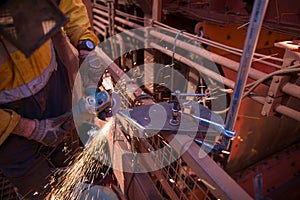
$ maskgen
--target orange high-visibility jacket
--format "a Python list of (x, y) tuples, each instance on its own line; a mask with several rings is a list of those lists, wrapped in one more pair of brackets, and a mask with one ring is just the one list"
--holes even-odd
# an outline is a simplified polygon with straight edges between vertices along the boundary
[[(0, 35), (1, 42), (0, 45), (0, 104), (4, 104), (25, 98), (33, 95), (40, 91), (46, 84), (56, 67), (56, 61), (53, 46), (50, 39), (32, 54), (28, 58)], [(62, 11), (69, 19), (68, 23), (63, 28), (63, 29), (69, 38), (71, 43), (76, 47), (79, 40), (90, 39), (97, 45), (99, 42), (97, 36), (92, 32), (87, 12), (84, 4), (79, 0), (61, 0), (59, 6)], [(13, 130), (17, 124), (21, 116), (13, 110), (5, 109), (0, 109), (0, 146)]]

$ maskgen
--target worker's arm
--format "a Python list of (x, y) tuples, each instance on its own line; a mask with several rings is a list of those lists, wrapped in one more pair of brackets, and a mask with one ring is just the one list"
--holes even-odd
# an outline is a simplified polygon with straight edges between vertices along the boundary
[(24, 118), (19, 115), (15, 112), (11, 110), (4, 110), (0, 109), (1, 124), (0, 129), (0, 146), (4, 141), (10, 134), (14, 134), (28, 139), (30, 140), (34, 140), (46, 146), (50, 146), (54, 147), (58, 145), (68, 137), (70, 131), (72, 131), (75, 127), (72, 116), (71, 111), (57, 117), (41, 120)]
[(70, 39), (71, 43), (76, 47), (77, 47), (79, 41), (89, 39), (93, 41), (95, 45), (99, 45), (99, 41), (97, 37), (92, 30), (85, 5), (83, 4), (81, 0), (61, 0), (59, 6), (62, 11), (66, 16), (69, 20), (67, 24), (63, 27), (66, 33)]
[(6, 138), (10, 135), (17, 125), (19, 123), (20, 119), (20, 115), (19, 115), (15, 112), (12, 110), (4, 109), (0, 109), (0, 145), (4, 142)]

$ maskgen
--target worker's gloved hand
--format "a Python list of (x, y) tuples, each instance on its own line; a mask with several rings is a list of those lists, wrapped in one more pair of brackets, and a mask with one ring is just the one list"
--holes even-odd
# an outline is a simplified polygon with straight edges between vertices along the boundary
[(46, 146), (53, 147), (55, 147), (61, 143), (67, 138), (70, 131), (75, 128), (71, 112), (68, 112), (64, 114), (54, 118), (52, 118), (41, 120), (35, 120), (35, 128), (31, 134), (28, 138), (29, 139), (34, 140)]
[(106, 68), (103, 62), (99, 56), (95, 51), (91, 52), (90, 52), (86, 57), (84, 61), (81, 65), (79, 70), (82, 81), (83, 88), (87, 89), (90, 88), (97, 88), (97, 87), (102, 84), (100, 82), (101, 78), (105, 72), (105, 68)]
[[(73, 111), (74, 117), (77, 123), (81, 124), (84, 122), (88, 121), (93, 118), (98, 117), (99, 117), (99, 115), (103, 116), (103, 114), (101, 113), (106, 113), (106, 112), (111, 105), (112, 102), (110, 94), (107, 91), (103, 90), (102, 91), (96, 88), (90, 88), (86, 89), (85, 94), (79, 101), (77, 105), (73, 108)], [(103, 117), (102, 118), (99, 119), (103, 119)]]

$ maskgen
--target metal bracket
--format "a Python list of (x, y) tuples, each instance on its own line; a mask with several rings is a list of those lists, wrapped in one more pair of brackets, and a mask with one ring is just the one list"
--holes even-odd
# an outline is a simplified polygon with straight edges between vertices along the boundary
[(263, 106), (261, 114), (266, 117), (274, 115), (276, 113), (274, 110), (274, 109), (276, 105), (281, 103), (282, 99), (282, 97), (284, 94), (281, 90), (281, 89), (285, 83), (286, 84), (289, 81), (290, 77), (288, 76), (273, 76), (273, 78), (268, 92), (268, 96), (266, 97), (265, 102)]

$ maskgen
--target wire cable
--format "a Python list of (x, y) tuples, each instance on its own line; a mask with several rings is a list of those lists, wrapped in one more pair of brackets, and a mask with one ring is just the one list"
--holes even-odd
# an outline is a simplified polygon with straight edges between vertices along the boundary
[(247, 85), (247, 87), (252, 86), (243, 94), (243, 98), (247, 96), (260, 84), (269, 78), (271, 78), (273, 76), (283, 74), (298, 72), (300, 72), (300, 68), (297, 67), (300, 67), (300, 63), (299, 65), (295, 65), (288, 68), (287, 68), (273, 72), (258, 80), (252, 83)]

